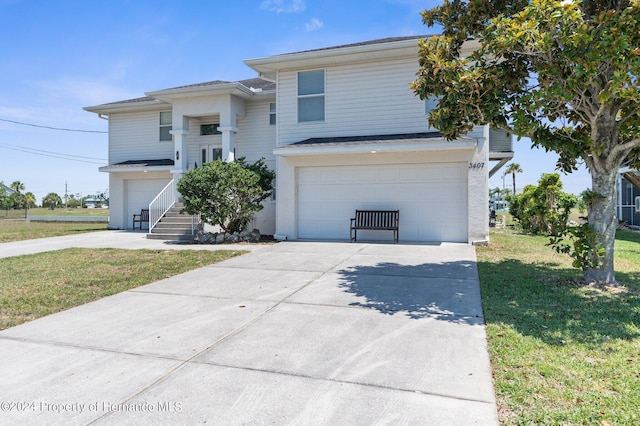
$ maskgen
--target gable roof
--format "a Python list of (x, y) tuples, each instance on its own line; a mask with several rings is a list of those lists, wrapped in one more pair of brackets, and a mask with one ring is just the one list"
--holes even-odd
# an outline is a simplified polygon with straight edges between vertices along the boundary
[(250, 97), (257, 93), (274, 91), (276, 86), (275, 82), (258, 77), (254, 78), (230, 82), (230, 81), (217, 80), (173, 87), (174, 88), (162, 89), (157, 91), (147, 92), (147, 96), (137, 98), (122, 100), (84, 108), (85, 110), (98, 113), (105, 112), (120, 108), (129, 108), (138, 106), (167, 105), (167, 100), (173, 96), (185, 95), (207, 91), (213, 94), (217, 92), (233, 92), (238, 95), (244, 97)]

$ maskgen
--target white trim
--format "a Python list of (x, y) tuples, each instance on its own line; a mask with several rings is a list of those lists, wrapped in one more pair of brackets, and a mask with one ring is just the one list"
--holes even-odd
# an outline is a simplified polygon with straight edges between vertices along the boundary
[(353, 143), (329, 143), (309, 145), (289, 145), (277, 148), (273, 151), (275, 155), (285, 157), (336, 154), (367, 154), (404, 152), (427, 151), (457, 151), (461, 150), (474, 151), (478, 143), (476, 139), (466, 138), (450, 142), (440, 139), (428, 139), (424, 141), (416, 142), (404, 142), (396, 140), (386, 142), (370, 143), (355, 142)]
[(100, 167), (99, 172), (116, 173), (141, 172), (171, 171), (174, 167), (173, 165), (159, 166), (147, 166), (136, 164), (138, 165), (109, 165)]

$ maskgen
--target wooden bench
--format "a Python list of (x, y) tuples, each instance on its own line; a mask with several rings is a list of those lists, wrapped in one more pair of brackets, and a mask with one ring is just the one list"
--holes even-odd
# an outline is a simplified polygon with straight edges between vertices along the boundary
[(357, 241), (357, 230), (389, 230), (394, 232), (394, 242), (398, 244), (399, 216), (399, 210), (356, 210), (355, 217), (350, 219), (350, 241)]
[(136, 227), (136, 223), (139, 223), (139, 227), (142, 231), (142, 223), (148, 223), (149, 221), (149, 210), (147, 209), (141, 209), (141, 210), (140, 214), (133, 214), (133, 228), (135, 231)]

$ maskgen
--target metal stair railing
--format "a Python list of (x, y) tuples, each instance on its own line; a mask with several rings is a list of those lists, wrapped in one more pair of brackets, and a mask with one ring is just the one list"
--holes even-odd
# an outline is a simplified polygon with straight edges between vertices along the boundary
[(151, 233), (161, 219), (173, 206), (176, 202), (176, 184), (175, 179), (172, 179), (158, 195), (153, 199), (149, 205), (149, 233)]

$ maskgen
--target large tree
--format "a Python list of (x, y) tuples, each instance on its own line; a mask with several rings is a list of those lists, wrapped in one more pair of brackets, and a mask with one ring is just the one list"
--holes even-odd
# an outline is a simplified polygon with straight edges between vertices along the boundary
[[(469, 131), (474, 124), (489, 124), (531, 139), (533, 144), (556, 152), (559, 156), (557, 167), (566, 173), (575, 170), (578, 162), (583, 162), (591, 173), (593, 194), (588, 205), (588, 221), (597, 236), (591, 255), (593, 266), (585, 269), (585, 279), (590, 282), (615, 283), (613, 254), (616, 227), (615, 204), (615, 185), (617, 172), (623, 162), (630, 161), (632, 165), (640, 166), (640, 0), (560, 1), (538, 0), (531, 1), (445, 0), (442, 5), (422, 13), (423, 21), (427, 26), (443, 25), (442, 35), (420, 40), (420, 71), (411, 86), (420, 97), (440, 96), (439, 107), (431, 112), (429, 121), (448, 138), (453, 139)], [(473, 38), (479, 49), (466, 57), (460, 54), (462, 45)]]

